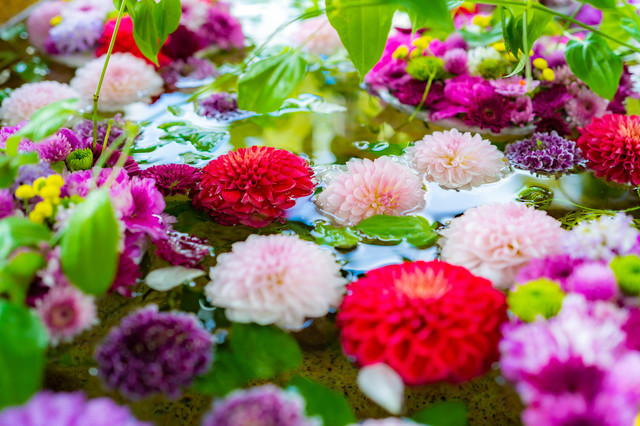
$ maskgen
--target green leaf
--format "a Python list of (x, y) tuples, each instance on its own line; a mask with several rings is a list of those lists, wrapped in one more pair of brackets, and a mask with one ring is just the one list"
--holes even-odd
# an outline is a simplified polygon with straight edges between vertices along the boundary
[(48, 343), (47, 333), (40, 320), (35, 313), (26, 307), (14, 305), (0, 298), (0, 343), (0, 372), (0, 410), (4, 407), (23, 403), (35, 392), (40, 388), (43, 376), (45, 361), (45, 354)]
[(304, 397), (306, 402), (305, 409), (306, 413), (309, 417), (318, 416), (322, 418), (324, 426), (343, 426), (349, 424), (355, 424), (357, 421), (344, 395), (336, 392), (316, 382), (300, 376), (295, 376), (288, 385), (294, 388)]
[(596, 34), (591, 33), (583, 40), (573, 39), (568, 42), (565, 52), (566, 60), (572, 72), (586, 84), (589, 88), (602, 97), (611, 100), (615, 96), (623, 70), (623, 63), (621, 58), (613, 52), (604, 39)]
[(0, 293), (8, 293), (11, 299), (14, 303), (23, 304), (26, 296), (26, 293), (38, 270), (46, 265), (45, 260), (43, 255), (37, 252), (31, 251), (25, 251), (17, 254), (7, 263), (0, 267)]
[(326, 245), (343, 249), (347, 249), (355, 247), (360, 240), (360, 237), (356, 231), (349, 227), (334, 227), (324, 223), (320, 222), (316, 224), (312, 234), (315, 238), (316, 243), (320, 245)]
[[(447, 0), (429, 0), (429, 4), (426, 8), (424, 0), (390, 0), (407, 12), (411, 20), (412, 28), (414, 32), (422, 28), (428, 28), (432, 30), (440, 30), (450, 34), (454, 29), (451, 11), (452, 8)], [(456, 7), (455, 2), (452, 6)]]
[[(624, 32), (632, 37), (637, 41), (640, 41), (640, 30), (638, 26), (634, 20), (627, 18), (622, 18), (617, 21), (618, 27), (616, 28), (621, 28)], [(610, 26), (615, 28), (615, 23), (616, 23), (615, 19), (616, 15), (613, 15), (614, 17), (612, 24), (607, 26), (607, 30)], [(604, 20), (607, 16), (605, 13), (605, 18), (603, 18), (603, 24), (609, 24), (609, 22)], [(610, 35), (612, 33), (606, 33)]]
[(466, 426), (468, 423), (467, 419), (468, 417), (466, 405), (460, 402), (450, 401), (443, 402), (433, 405), (424, 410), (419, 412), (412, 416), (412, 419), (423, 424), (433, 426)]
[(603, 18), (599, 29), (616, 40), (605, 39), (612, 49), (614, 49), (620, 46), (618, 42), (626, 42), (630, 37), (630, 35), (634, 37), (638, 36), (640, 41), (640, 33), (637, 27), (631, 19), (622, 17), (617, 10), (608, 10), (603, 12)]
[(61, 261), (63, 271), (71, 282), (87, 294), (100, 295), (107, 291), (115, 278), (118, 260), (117, 248), (119, 240), (119, 229), (108, 193), (104, 190), (93, 190), (84, 202), (80, 203), (70, 218), (61, 240)]
[(354, 65), (358, 71), (362, 79), (381, 58), (391, 26), (392, 19), (396, 9), (395, 4), (371, 5), (369, 0), (363, 0), (349, 1), (349, 7), (340, 7), (340, 0), (326, 0), (327, 9), (333, 6), (337, 9), (327, 13), (330, 24), (335, 28)]
[(145, 57), (151, 61), (157, 66), (159, 66), (158, 57), (161, 47), (159, 43), (159, 35), (154, 17), (154, 11), (156, 4), (154, 0), (140, 0), (135, 6), (135, 8), (131, 16), (133, 24), (133, 33), (136, 44)]
[(281, 54), (264, 59), (249, 66), (248, 71), (238, 80), (238, 107), (241, 109), (255, 111), (261, 113), (276, 111), (282, 104), (284, 100), (288, 98), (305, 76), (307, 67), (306, 61), (298, 51), (287, 51)]
[(157, 32), (159, 36), (159, 43), (160, 47), (164, 44), (170, 34), (174, 32), (178, 28), (182, 12), (181, 4), (180, 0), (160, 0), (153, 8), (153, 16)]
[(527, 44), (525, 47), (524, 38), (524, 24), (525, 12), (519, 12), (514, 14), (512, 10), (506, 8), (502, 8), (502, 19), (503, 35), (507, 50), (512, 52), (516, 57), (520, 58), (521, 53), (527, 56), (536, 40), (543, 34), (545, 28), (552, 18), (552, 15), (546, 13), (535, 9), (531, 9), (526, 13), (527, 21), (526, 25), (527, 35)]
[(34, 247), (40, 242), (49, 241), (51, 237), (49, 229), (44, 225), (34, 223), (25, 218), (12, 216), (0, 220), (0, 259), (7, 259), (12, 252), (17, 248), (21, 246)]
[(384, 241), (397, 242), (404, 240), (417, 247), (425, 247), (433, 245), (437, 240), (438, 236), (434, 229), (424, 217), (418, 216), (397, 216), (375, 215), (359, 223), (355, 228), (366, 236)]
[(580, 0), (584, 3), (590, 4), (592, 6), (599, 9), (611, 9), (616, 7), (616, 0)]
[(57, 101), (43, 107), (33, 113), (27, 125), (22, 128), (7, 140), (7, 152), (11, 155), (15, 155), (19, 141), (24, 138), (37, 142), (42, 140), (58, 131), (67, 121), (70, 117), (77, 113), (77, 106), (80, 99), (69, 99)]

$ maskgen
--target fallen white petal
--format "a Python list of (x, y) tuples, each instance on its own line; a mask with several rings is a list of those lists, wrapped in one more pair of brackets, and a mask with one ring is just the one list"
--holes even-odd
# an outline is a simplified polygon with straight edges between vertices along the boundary
[(145, 281), (147, 286), (155, 290), (162, 291), (166, 291), (178, 286), (186, 282), (205, 275), (205, 271), (198, 269), (189, 268), (181, 266), (173, 266), (157, 269), (152, 271), (146, 276)]
[(378, 363), (361, 368), (358, 374), (357, 382), (362, 392), (377, 404), (391, 413), (396, 415), (401, 413), (404, 400), (404, 384), (397, 372), (387, 365), (383, 363)]

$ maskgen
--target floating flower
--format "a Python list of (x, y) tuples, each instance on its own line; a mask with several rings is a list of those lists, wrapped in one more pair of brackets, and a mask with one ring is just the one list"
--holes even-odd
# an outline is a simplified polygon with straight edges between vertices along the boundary
[(74, 426), (78, 425), (91, 426), (107, 425), (118, 426), (151, 426), (151, 423), (138, 421), (132, 414), (127, 406), (120, 406), (110, 399), (105, 397), (89, 399), (81, 392), (67, 393), (63, 392), (55, 393), (44, 389), (31, 397), (25, 404), (6, 408), (0, 412), (0, 425), (29, 426)]
[(281, 390), (272, 384), (268, 384), (245, 390), (240, 389), (233, 392), (223, 399), (215, 402), (212, 411), (203, 418), (202, 426), (246, 426), (250, 425), (279, 426), (320, 426), (322, 422), (315, 418), (308, 418), (305, 414), (305, 400), (295, 392)]
[(188, 195), (195, 192), (200, 178), (200, 170), (194, 167), (184, 164), (168, 164), (166, 165), (159, 165), (153, 166), (140, 172), (139, 177), (154, 179), (157, 188), (164, 196), (181, 195)]
[(506, 319), (505, 295), (492, 288), (488, 280), (472, 275), (467, 269), (438, 261), (425, 262), (419, 261), (383, 267), (370, 271), (363, 277), (348, 286), (348, 292), (339, 309), (337, 324), (341, 331), (341, 340), (345, 354), (354, 357), (358, 365), (365, 366), (381, 362), (386, 364), (398, 373), (407, 385), (418, 385), (441, 381), (460, 382), (471, 379), (487, 371), (492, 363), (497, 360), (497, 345), (500, 338), (499, 327)]
[(640, 258), (636, 255), (627, 255), (629, 256), (616, 257), (611, 261), (610, 265), (620, 288), (625, 294), (636, 296), (640, 294)]
[(565, 108), (568, 116), (574, 126), (587, 126), (595, 117), (601, 117), (607, 112), (608, 100), (602, 98), (586, 87), (581, 87), (572, 99), (568, 101)]
[(562, 305), (562, 301), (565, 295), (558, 284), (543, 278), (521, 285), (517, 285), (508, 295), (507, 301), (510, 309), (517, 317), (526, 322), (532, 322), (539, 316), (546, 318), (550, 318), (556, 315), (561, 309)]
[(198, 108), (197, 113), (202, 116), (218, 120), (230, 120), (244, 114), (244, 112), (238, 109), (237, 101), (235, 96), (224, 92), (212, 94), (208, 97), (198, 102), (199, 107)]
[(512, 76), (514, 77), (503, 78), (489, 81), (499, 95), (510, 97), (520, 97), (536, 89), (539, 85), (539, 81), (531, 81), (530, 84), (519, 76)]
[(509, 125), (514, 105), (509, 99), (494, 92), (493, 94), (485, 95), (480, 94), (476, 96), (468, 107), (468, 113), (463, 117), (463, 121), (468, 125), (477, 126), (481, 129), (489, 129), (494, 133), (500, 133), (502, 129)]
[(488, 183), (497, 182), (504, 174), (506, 163), (504, 157), (497, 148), (479, 134), (461, 133), (456, 129), (448, 131), (435, 132), (425, 137), (407, 150), (407, 156), (413, 168), (426, 175), (426, 179), (447, 188), (460, 189), (468, 189)]
[(465, 50), (460, 48), (456, 48), (446, 52), (443, 58), (444, 64), (444, 69), (446, 72), (458, 75), (464, 74), (468, 72), (467, 61), (468, 63), (468, 58), (467, 54)]
[(186, 234), (173, 231), (168, 233), (167, 237), (157, 240), (153, 240), (157, 247), (156, 254), (161, 258), (168, 261), (173, 265), (180, 265), (188, 267), (194, 267), (207, 256), (211, 252), (211, 248), (205, 240)]
[(74, 337), (98, 323), (97, 316), (97, 312), (93, 297), (84, 294), (72, 286), (64, 285), (58, 285), (53, 288), (41, 299), (36, 302), (36, 310), (47, 330), (50, 338), (51, 345), (55, 346), (61, 342), (70, 342)]
[(295, 236), (275, 235), (265, 236), (251, 235), (246, 241), (235, 243), (232, 247), (232, 252), (219, 255), (216, 266), (211, 269), (211, 282), (205, 287), (205, 292), (213, 305), (226, 308), (226, 315), (231, 321), (247, 323), (254, 322), (262, 325), (275, 324), (283, 328), (294, 329), (301, 329), (308, 318), (322, 317), (339, 304), (342, 298), (346, 281), (340, 273), (340, 267), (335, 261), (330, 252), (310, 242), (302, 240)]
[(334, 218), (338, 223), (346, 225), (354, 225), (369, 217), (379, 214), (398, 216), (414, 211), (425, 205), (425, 192), (420, 178), (408, 167), (396, 163), (389, 157), (384, 156), (372, 161), (368, 159), (352, 159), (346, 165), (348, 171), (338, 174), (332, 182), (321, 192), (316, 201), (319, 207)]
[(539, 133), (549, 133), (555, 131), (561, 136), (567, 136), (572, 134), (569, 124), (565, 120), (560, 112), (556, 112), (545, 115), (537, 116), (535, 131)]
[(12, 126), (30, 118), (32, 114), (41, 108), (54, 102), (67, 99), (77, 98), (81, 95), (68, 85), (54, 81), (41, 81), (43, 82), (28, 83), (11, 92), (11, 94), (3, 100), (0, 109), (0, 118), (8, 124)]
[(514, 167), (522, 169), (538, 174), (553, 174), (558, 175), (570, 172), (580, 166), (583, 161), (580, 150), (577, 146), (575, 142), (563, 138), (554, 131), (550, 133), (535, 133), (532, 138), (519, 141), (508, 145), (505, 150), (505, 153)]
[(242, 148), (216, 158), (202, 169), (202, 179), (200, 183), (200, 191), (193, 200), (195, 206), (205, 210), (218, 222), (224, 225), (242, 224), (253, 227), (263, 227), (283, 217), (284, 210), (294, 206), (296, 198), (312, 195), (314, 186), (312, 171), (305, 160), (287, 151), (268, 147), (253, 146), (249, 148)]
[(164, 234), (164, 228), (160, 216), (164, 210), (166, 204), (162, 195), (156, 188), (154, 179), (150, 179), (134, 177), (129, 183), (126, 193), (126, 200), (120, 200), (124, 203), (121, 209), (122, 219), (128, 231), (145, 233), (155, 238), (161, 238)]
[(96, 47), (103, 31), (103, 25), (104, 17), (96, 13), (76, 12), (65, 13), (60, 23), (52, 27), (47, 38), (44, 43), (44, 47), (47, 53), (53, 55), (68, 55), (88, 52)]
[(565, 287), (567, 291), (578, 293), (584, 295), (587, 300), (611, 300), (618, 296), (619, 291), (615, 276), (611, 268), (606, 263), (600, 262), (586, 262), (577, 266), (570, 276), (567, 278)]
[(592, 122), (580, 130), (581, 135), (577, 142), (588, 162), (588, 166), (594, 171), (597, 177), (603, 177), (614, 182), (625, 184), (640, 185), (640, 135), (640, 117), (615, 114), (609, 114), (599, 118), (594, 118)]
[(100, 376), (109, 388), (116, 389), (129, 399), (138, 399), (157, 393), (161, 393), (173, 398), (181, 394), (181, 389), (189, 386), (195, 377), (208, 371), (212, 363), (213, 349), (212, 337), (194, 315), (181, 312), (161, 313), (154, 304), (136, 311), (123, 318), (119, 326), (112, 329), (97, 349), (95, 356)]
[(523, 126), (533, 121), (535, 117), (533, 110), (533, 105), (530, 97), (524, 96), (516, 98), (514, 105), (514, 108), (511, 113), (511, 122), (518, 126)]
[(565, 253), (570, 253), (572, 257), (580, 259), (608, 261), (617, 256), (626, 254), (636, 245), (640, 232), (632, 226), (633, 217), (620, 213), (613, 216), (603, 216), (594, 220), (582, 221), (571, 229), (563, 239), (562, 244)]
[(93, 154), (91, 148), (86, 148), (84, 149), (78, 149), (72, 152), (66, 157), (65, 162), (68, 169), (72, 172), (82, 170), (88, 170), (92, 168), (93, 164)]
[(194, 57), (190, 57), (184, 60), (180, 59), (175, 61), (159, 70), (161, 76), (168, 87), (175, 91), (182, 87), (183, 84), (189, 88), (193, 84), (201, 85), (205, 80), (218, 74), (216, 68), (209, 60)]
[(554, 85), (549, 88), (541, 90), (533, 96), (532, 101), (533, 101), (534, 113), (539, 117), (545, 117), (557, 112), (558, 110), (562, 109), (565, 105), (572, 97), (568, 92), (567, 88), (561, 85)]
[[(140, 101), (150, 103), (153, 96), (159, 95), (163, 89), (163, 82), (160, 76), (156, 74), (153, 68), (141, 59), (136, 57), (129, 53), (116, 53), (111, 56), (101, 90), (98, 109), (104, 111), (117, 111), (132, 103)], [(81, 94), (86, 102), (91, 99), (100, 78), (105, 58), (104, 55), (89, 62), (77, 70), (75, 76), (71, 81), (71, 87)]]
[(506, 204), (491, 204), (469, 209), (461, 216), (455, 219), (441, 233), (440, 244), (442, 248), (441, 257), (444, 261), (465, 267), (473, 273), (491, 280), (496, 288), (506, 288), (513, 284), (518, 270), (532, 259), (552, 254), (559, 250), (559, 245), (564, 232), (561, 228), (560, 223), (545, 213), (523, 204), (510, 203)]
[(629, 314), (628, 318), (624, 324), (623, 323), (622, 329), (626, 334), (626, 346), (631, 350), (640, 351), (640, 333), (637, 331), (640, 330), (640, 308), (633, 308), (629, 310)]
[(207, 18), (199, 28), (198, 33), (205, 41), (207, 45), (216, 46), (223, 50), (242, 49), (244, 45), (244, 36), (240, 22), (235, 18), (230, 15), (227, 8), (217, 5), (208, 9), (207, 14)]
[(170, 66), (176, 61), (184, 62), (193, 57), (194, 54), (205, 46), (204, 41), (201, 36), (184, 25), (180, 24), (177, 29), (173, 32), (162, 47), (161, 54), (165, 55), (171, 59), (172, 63), (167, 65)]

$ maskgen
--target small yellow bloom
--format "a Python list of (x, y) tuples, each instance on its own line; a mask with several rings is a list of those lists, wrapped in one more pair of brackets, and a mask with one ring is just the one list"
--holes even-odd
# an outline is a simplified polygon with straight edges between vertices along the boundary
[(541, 78), (548, 81), (552, 81), (555, 80), (555, 75), (554, 71), (550, 68), (547, 68), (543, 70)]
[(493, 44), (494, 49), (499, 52), (504, 52), (506, 51), (506, 47), (504, 42), (500, 42)]
[(536, 58), (533, 62), (534, 67), (540, 70), (543, 70), (548, 68), (548, 63), (545, 59), (541, 58)]
[(36, 192), (36, 193), (40, 192), (38, 191), (43, 188), (46, 184), (46, 180), (44, 177), (40, 177), (33, 181), (33, 183), (32, 186)]
[(423, 55), (423, 50), (418, 48), (413, 50), (412, 50), (410, 54), (410, 58), (415, 58)]
[(33, 212), (37, 213), (43, 217), (50, 217), (53, 213), (53, 206), (51, 202), (45, 200), (40, 202), (35, 205)]
[(40, 190), (39, 194), (42, 198), (50, 200), (55, 199), (60, 197), (61, 191), (60, 187), (55, 186), (48, 184)]
[(478, 26), (484, 28), (489, 26), (492, 18), (491, 15), (477, 15), (473, 17), (472, 22), (473, 24)]
[(58, 15), (53, 17), (52, 17), (49, 22), (51, 26), (55, 26), (59, 25), (62, 21), (63, 20), (62, 16)]
[(422, 36), (412, 41), (412, 45), (421, 49), (427, 49), (433, 38), (429, 36)]
[(392, 55), (393, 60), (394, 59), (405, 59), (408, 55), (409, 51), (408, 47), (404, 45), (400, 45), (394, 52)]
[(31, 211), (28, 216), (30, 221), (35, 223), (39, 223), (40, 224), (44, 222), (44, 218), (41, 214), (36, 212), (37, 211)]
[(64, 180), (63, 179), (60, 175), (54, 174), (47, 177), (46, 182), (47, 185), (54, 186), (60, 188), (65, 185), (64, 184)]
[(28, 200), (29, 199), (35, 196), (36, 194), (35, 190), (29, 185), (20, 185), (16, 190), (15, 194), (18, 199)]

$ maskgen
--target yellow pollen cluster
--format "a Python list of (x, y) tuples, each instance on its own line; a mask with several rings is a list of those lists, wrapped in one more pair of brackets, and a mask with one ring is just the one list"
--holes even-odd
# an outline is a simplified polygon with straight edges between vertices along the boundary
[(62, 21), (62, 16), (58, 15), (53, 17), (52, 17), (49, 22), (51, 26), (55, 26), (59, 25)]
[(46, 178), (42, 177), (35, 180), (32, 185), (22, 185), (17, 188), (15, 193), (16, 198), (24, 200), (26, 206), (28, 200), (36, 196), (42, 197), (42, 201), (37, 203), (29, 214), (29, 220), (35, 223), (43, 223), (45, 219), (53, 216), (55, 210), (55, 206), (60, 203), (61, 188), (64, 184), (63, 178), (59, 175), (54, 174)]
[(408, 56), (409, 50), (407, 46), (403, 45), (401, 45), (393, 52), (392, 57), (394, 59), (404, 59)]
[(432, 37), (426, 35), (415, 39), (410, 43), (414, 46), (420, 49), (427, 49), (433, 39)]
[(478, 26), (482, 28), (486, 28), (487, 27), (491, 24), (492, 16), (490, 15), (477, 15), (473, 17), (472, 22), (473, 24)]

